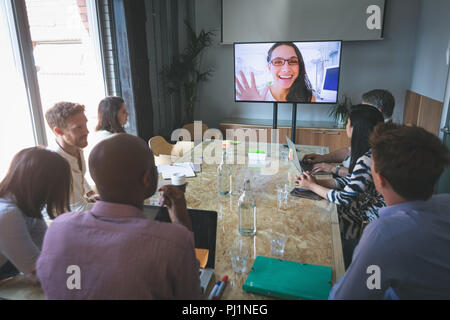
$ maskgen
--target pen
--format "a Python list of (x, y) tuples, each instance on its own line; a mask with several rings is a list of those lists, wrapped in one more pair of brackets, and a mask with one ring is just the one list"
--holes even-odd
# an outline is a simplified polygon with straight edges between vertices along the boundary
[(224, 276), (222, 279), (221, 283), (217, 291), (214, 296), (214, 298), (215, 300), (219, 300), (221, 297), (226, 285), (228, 278), (228, 276)]
[(209, 296), (208, 299), (208, 300), (212, 300), (221, 283), (222, 282), (218, 281), (211, 291)]
[(180, 167), (184, 167), (186, 166), (174, 163), (171, 163), (170, 166), (176, 166)]

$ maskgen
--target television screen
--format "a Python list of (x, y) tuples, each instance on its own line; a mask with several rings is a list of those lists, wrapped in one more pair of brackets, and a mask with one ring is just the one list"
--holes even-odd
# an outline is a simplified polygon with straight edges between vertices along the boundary
[(235, 91), (235, 101), (252, 102), (269, 102), (312, 103), (336, 103), (338, 95), (339, 76), (341, 55), (341, 41), (312, 41), (308, 42), (282, 42), (260, 43), (234, 43)]

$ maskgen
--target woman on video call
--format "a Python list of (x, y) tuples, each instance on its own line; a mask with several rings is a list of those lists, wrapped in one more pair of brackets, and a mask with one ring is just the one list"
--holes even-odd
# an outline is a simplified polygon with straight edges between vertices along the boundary
[(244, 74), (240, 70), (240, 76), (242, 80), (242, 84), (236, 76), (237, 96), (240, 100), (255, 101), (302, 102), (316, 102), (312, 92), (312, 88), (306, 72), (303, 58), (297, 46), (292, 42), (277, 42), (269, 49), (267, 57), (268, 68), (273, 78), (272, 84), (263, 88), (260, 93), (257, 89), (254, 74), (251, 72), (251, 87)]

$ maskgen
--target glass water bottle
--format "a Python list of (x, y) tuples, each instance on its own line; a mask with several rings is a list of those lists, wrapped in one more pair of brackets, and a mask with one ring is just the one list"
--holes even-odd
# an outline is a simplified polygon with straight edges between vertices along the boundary
[(218, 193), (221, 195), (227, 195), (230, 193), (231, 183), (231, 167), (227, 162), (226, 156), (226, 152), (225, 149), (222, 153), (222, 160), (219, 166), (218, 165), (217, 175), (217, 179)]
[(239, 218), (239, 233), (242, 235), (246, 235), (250, 236), (256, 234), (256, 202), (250, 187), (250, 180), (246, 177), (244, 184), (244, 188), (243, 192), (240, 197), (238, 202)]

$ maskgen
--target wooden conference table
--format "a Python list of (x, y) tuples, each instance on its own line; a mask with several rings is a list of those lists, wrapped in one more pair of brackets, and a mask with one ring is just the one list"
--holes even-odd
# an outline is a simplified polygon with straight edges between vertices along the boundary
[[(292, 184), (297, 171), (292, 163), (278, 158), (283, 146), (269, 143), (265, 147), (267, 156), (270, 160), (265, 169), (248, 163), (248, 150), (254, 148), (247, 143), (232, 144), (227, 147), (229, 154), (234, 154), (235, 164), (232, 164), (232, 194), (227, 196), (219, 196), (217, 192), (217, 165), (216, 160), (220, 162), (222, 141), (204, 141), (176, 162), (202, 162), (202, 171), (194, 178), (188, 178), (186, 194), (188, 208), (217, 211), (218, 215), (216, 249), (215, 274), (211, 286), (225, 275), (229, 276), (229, 282), (223, 294), (223, 299), (265, 299), (262, 296), (244, 292), (242, 286), (256, 256), (271, 256), (270, 245), (270, 233), (274, 231), (283, 232), (287, 237), (283, 259), (332, 267), (332, 279), (334, 284), (345, 272), (336, 206), (325, 200), (317, 201), (288, 196), (288, 201), (279, 205), (276, 188), (277, 184)], [(239, 196), (238, 190), (247, 176), (251, 178), (251, 188), (256, 198), (257, 212), (257, 232), (255, 236), (241, 236), (238, 231), (238, 216), (237, 203)], [(0, 283), (0, 297), (10, 299), (44, 299), (43, 293), (38, 285), (31, 283), (24, 275)], [(233, 272), (229, 251), (232, 245), (237, 239), (241, 239), (250, 248), (246, 274), (237, 274)], [(323, 154), (328, 152), (328, 147), (296, 145), (300, 157), (308, 153), (316, 153)], [(209, 155), (217, 155), (213, 161)], [(264, 149), (260, 144), (259, 149)]]

